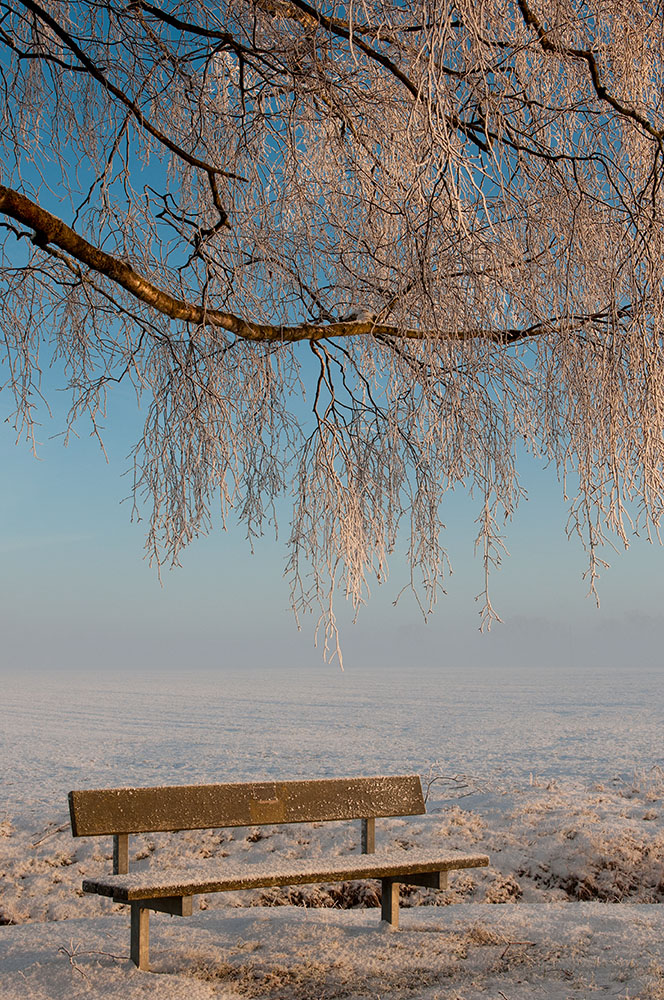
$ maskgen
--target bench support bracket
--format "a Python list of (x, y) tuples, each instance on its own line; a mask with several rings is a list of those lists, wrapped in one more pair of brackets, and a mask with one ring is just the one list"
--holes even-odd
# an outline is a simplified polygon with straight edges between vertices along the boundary
[(435, 889), (448, 889), (448, 875), (447, 871), (433, 871), (435, 872), (424, 873), (417, 875), (405, 875), (400, 877), (400, 881), (405, 884), (430, 888)]
[(131, 901), (130, 958), (138, 968), (144, 971), (149, 971), (149, 914), (152, 910), (180, 916), (192, 916), (192, 896), (173, 896), (167, 897)]
[(127, 874), (129, 870), (128, 845), (128, 833), (113, 834), (113, 874)]
[(396, 930), (399, 925), (399, 884), (403, 884), (427, 887), (437, 889), (446, 889), (448, 885), (447, 871), (436, 871), (420, 874), (405, 874), (395, 877), (381, 878), (381, 920), (386, 922)]
[(375, 853), (375, 818), (374, 817), (361, 819), (361, 850), (363, 854)]

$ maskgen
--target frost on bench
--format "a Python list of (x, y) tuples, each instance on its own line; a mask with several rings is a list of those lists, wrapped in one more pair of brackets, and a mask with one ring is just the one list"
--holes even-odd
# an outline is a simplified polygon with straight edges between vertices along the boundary
[(180, 896), (287, 885), (295, 885), (382, 877), (399, 878), (402, 883), (429, 884), (415, 881), (417, 877), (488, 864), (487, 855), (470, 855), (453, 852), (445, 854), (421, 850), (392, 849), (362, 856), (277, 860), (240, 864), (236, 862), (197, 863), (194, 874), (190, 868), (169, 871), (161, 879), (151, 871), (84, 880), (83, 891), (111, 897), (117, 902), (131, 902), (149, 898)]
[[(145, 788), (108, 789), (70, 792), (69, 799), (73, 836), (110, 835), (114, 836), (114, 874), (83, 881), (83, 889), (131, 905), (131, 958), (140, 969), (149, 969), (149, 910), (184, 916), (192, 913), (192, 896), (203, 893), (371, 878), (381, 879), (382, 891), (381, 919), (398, 927), (398, 884), (422, 885), (437, 889), (447, 888), (447, 871), (488, 865), (488, 856), (398, 849), (375, 851), (375, 821), (376, 817), (418, 815), (426, 812), (418, 775), (382, 777)], [(282, 823), (347, 820), (361, 820), (362, 855), (349, 857), (332, 856), (298, 860), (273, 858), (257, 863), (200, 863), (177, 871), (128, 873), (128, 836), (132, 833), (200, 829)]]

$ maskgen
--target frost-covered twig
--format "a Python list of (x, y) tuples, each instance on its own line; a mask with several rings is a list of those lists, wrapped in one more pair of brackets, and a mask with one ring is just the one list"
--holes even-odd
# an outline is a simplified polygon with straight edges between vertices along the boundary
[(81, 967), (76, 963), (76, 958), (85, 955), (98, 955), (108, 957), (114, 960), (121, 961), (126, 961), (126, 956), (117, 955), (101, 950), (91, 950), (93, 949), (82, 950), (80, 945), (74, 944), (73, 940), (70, 940), (70, 948), (68, 949), (64, 946), (58, 947), (58, 953), (62, 953), (67, 956), (72, 967), (89, 982), (89, 977)]
[(69, 823), (67, 822), (56, 827), (53, 823), (47, 825), (47, 826), (37, 840), (33, 841), (31, 845), (34, 849), (36, 847), (51, 836), (63, 832), (69, 828)]
[(505, 958), (509, 949), (515, 945), (519, 945), (525, 947), (530, 947), (534, 946), (535, 942), (531, 941), (508, 941), (505, 946), (500, 956), (501, 960)]
[(424, 800), (425, 804), (428, 802), (430, 791), (433, 785), (438, 782), (443, 783), (447, 786), (447, 793), (445, 797), (457, 799), (467, 797), (480, 791), (479, 781), (475, 777), (463, 774), (455, 774), (451, 775), (440, 773), (436, 773), (437, 764), (433, 764), (425, 781)]
[(82, 968), (76, 963), (75, 959), (78, 954), (80, 954), (79, 947), (74, 945), (73, 941), (70, 941), (70, 945), (71, 951), (61, 945), (58, 949), (58, 953), (62, 953), (66, 955), (72, 968), (80, 974), (85, 980), (89, 982), (89, 977)]

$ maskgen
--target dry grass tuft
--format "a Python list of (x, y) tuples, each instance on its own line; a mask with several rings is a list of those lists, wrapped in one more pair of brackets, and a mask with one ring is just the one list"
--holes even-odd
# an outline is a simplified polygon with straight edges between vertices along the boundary
[(356, 880), (327, 885), (274, 887), (263, 891), (253, 900), (251, 905), (271, 907), (289, 905), (301, 906), (309, 908), (334, 908), (341, 909), (364, 908), (374, 908), (379, 906), (381, 900), (380, 889), (375, 882)]
[(521, 887), (514, 877), (509, 874), (496, 873), (492, 882), (486, 890), (485, 898), (485, 902), (494, 904), (515, 902), (523, 895)]
[[(305, 960), (288, 965), (280, 963), (261, 964), (248, 962), (237, 966), (227, 962), (214, 963), (202, 962), (191, 966), (190, 974), (206, 982), (232, 984), (234, 990), (242, 996), (264, 998), (268, 1000), (282, 1000), (286, 996), (291, 1000), (333, 1000), (350, 996), (376, 996), (376, 973), (370, 970), (362, 972), (348, 963), (340, 961), (319, 963), (313, 960)], [(387, 964), (381, 968), (381, 988), (388, 992), (396, 990), (405, 994), (412, 994), (436, 982), (440, 976), (440, 969), (435, 972), (425, 966), (392, 972)]]

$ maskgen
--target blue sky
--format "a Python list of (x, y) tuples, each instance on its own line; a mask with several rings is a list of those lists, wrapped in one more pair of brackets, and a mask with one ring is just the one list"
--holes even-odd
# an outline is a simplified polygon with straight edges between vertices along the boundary
[[(183, 555), (182, 568), (164, 572), (163, 587), (143, 557), (146, 523), (132, 523), (129, 495), (128, 454), (140, 430), (141, 416), (127, 395), (112, 401), (105, 437), (108, 463), (83, 425), (65, 449), (60, 436), (63, 415), (43, 416), (38, 460), (6, 423), (0, 424), (0, 452), (5, 473), (0, 505), (2, 669), (29, 668), (107, 670), (119, 667), (139, 670), (241, 667), (266, 664), (327, 669), (313, 643), (313, 618), (305, 619), (299, 634), (289, 607), (288, 586), (283, 577), (285, 545), (267, 536), (252, 555), (240, 525), (195, 541)], [(447, 542), (455, 571), (432, 619), (425, 626), (412, 598), (405, 594), (396, 608), (391, 603), (405, 581), (403, 564), (396, 560), (388, 584), (376, 590), (355, 626), (339, 600), (346, 670), (370, 667), (406, 667), (422, 664), (518, 663), (554, 669), (556, 664), (660, 662), (660, 640), (664, 618), (660, 606), (663, 550), (637, 538), (628, 552), (608, 556), (613, 567), (600, 580), (601, 609), (597, 611), (581, 577), (587, 563), (578, 543), (565, 538), (566, 509), (554, 475), (529, 462), (523, 480), (529, 495), (506, 532), (510, 556), (493, 579), (493, 601), (505, 623), (480, 636), (475, 596), (482, 588), (482, 563), (473, 554), (475, 512), (469, 497), (458, 491), (446, 504)]]

